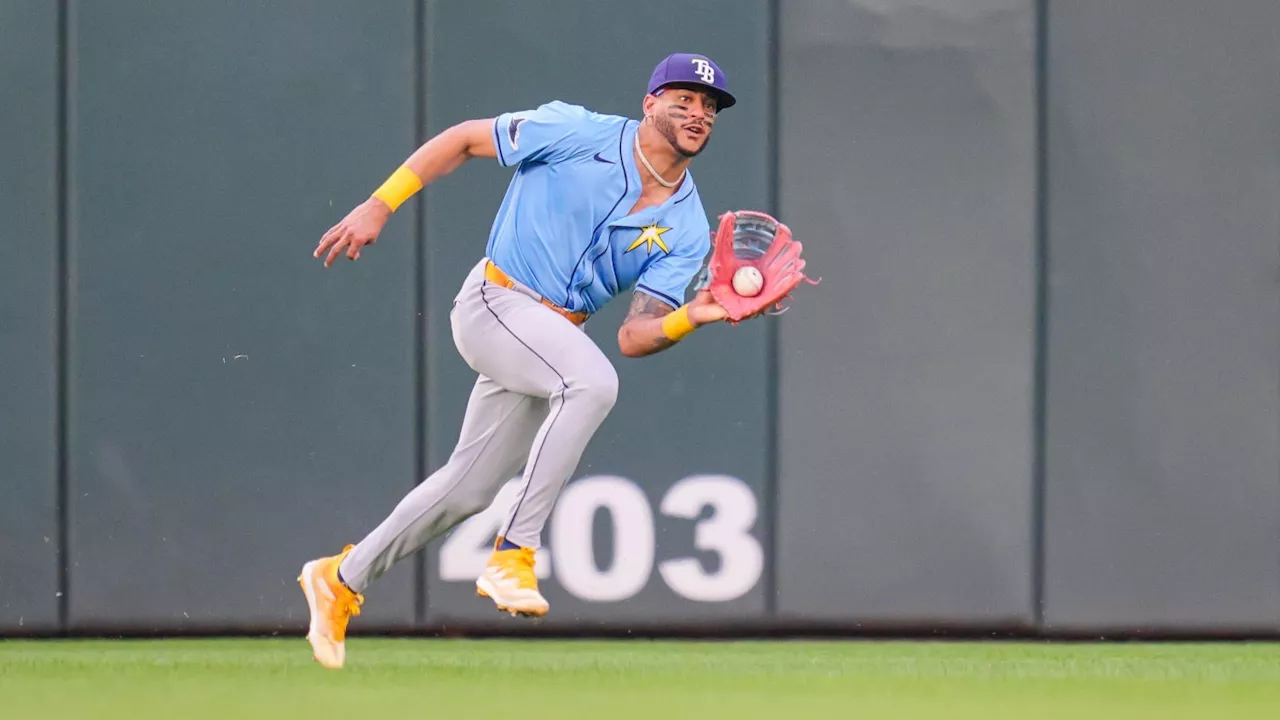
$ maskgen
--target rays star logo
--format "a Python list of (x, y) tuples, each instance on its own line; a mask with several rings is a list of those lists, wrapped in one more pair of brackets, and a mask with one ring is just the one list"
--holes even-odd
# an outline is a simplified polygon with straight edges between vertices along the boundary
[(661, 228), (656, 224), (643, 227), (641, 235), (629, 246), (625, 252), (628, 253), (638, 248), (643, 245), (647, 245), (646, 253), (652, 253), (655, 244), (665, 253), (669, 254), (669, 250), (660, 236), (672, 228)]

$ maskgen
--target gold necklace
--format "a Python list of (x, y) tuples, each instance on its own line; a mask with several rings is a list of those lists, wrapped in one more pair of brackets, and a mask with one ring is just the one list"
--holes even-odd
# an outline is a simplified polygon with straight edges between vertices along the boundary
[(662, 185), (667, 188), (672, 188), (676, 186), (684, 176), (685, 172), (687, 172), (687, 168), (681, 172), (681, 176), (675, 181), (669, 182), (662, 178), (654, 169), (645, 156), (640, 147), (639, 140), (639, 132), (637, 131), (635, 138), (635, 149), (640, 158), (642, 163), (654, 178)]

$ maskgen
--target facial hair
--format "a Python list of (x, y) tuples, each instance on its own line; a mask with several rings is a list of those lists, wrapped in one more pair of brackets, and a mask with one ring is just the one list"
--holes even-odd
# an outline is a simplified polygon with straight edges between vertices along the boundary
[(670, 108), (665, 115), (656, 113), (650, 116), (653, 122), (654, 127), (671, 145), (681, 156), (688, 158), (695, 157), (705, 149), (710, 138), (710, 129), (708, 125), (704, 124), (705, 133), (702, 145), (698, 149), (691, 152), (683, 149), (678, 142), (677, 134), (678, 130), (676, 123), (678, 121), (682, 122), (687, 119), (687, 115), (676, 108)]

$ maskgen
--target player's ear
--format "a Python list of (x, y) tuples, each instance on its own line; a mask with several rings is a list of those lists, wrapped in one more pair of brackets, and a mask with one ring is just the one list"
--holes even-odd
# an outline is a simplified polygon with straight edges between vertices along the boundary
[(645, 118), (647, 118), (652, 114), (654, 106), (658, 100), (653, 94), (646, 94), (642, 101), (642, 112)]

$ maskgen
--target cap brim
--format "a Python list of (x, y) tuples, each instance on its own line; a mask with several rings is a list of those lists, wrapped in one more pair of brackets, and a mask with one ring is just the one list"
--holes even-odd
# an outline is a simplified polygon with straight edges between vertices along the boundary
[(674, 86), (678, 86), (682, 85), (701, 88), (713, 94), (717, 97), (717, 110), (722, 110), (736, 105), (736, 98), (730, 93), (716, 86), (696, 81), (684, 80), (675, 80), (670, 82), (662, 84), (655, 88), (650, 92), (656, 92)]

